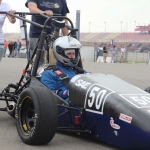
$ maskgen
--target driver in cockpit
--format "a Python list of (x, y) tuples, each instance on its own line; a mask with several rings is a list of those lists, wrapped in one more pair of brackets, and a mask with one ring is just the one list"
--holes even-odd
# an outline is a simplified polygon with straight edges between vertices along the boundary
[(67, 102), (69, 101), (69, 95), (68, 84), (71, 78), (78, 74), (82, 74), (86, 73), (86, 71), (79, 67), (77, 67), (80, 57), (79, 53), (80, 51), (81, 45), (79, 41), (72, 37), (66, 36), (62, 36), (64, 37), (58, 37), (60, 38), (56, 39), (53, 45), (53, 52), (54, 56), (57, 61), (56, 63), (56, 67), (53, 69), (47, 70), (42, 74), (41, 78), (41, 82), (47, 87), (62, 98)]

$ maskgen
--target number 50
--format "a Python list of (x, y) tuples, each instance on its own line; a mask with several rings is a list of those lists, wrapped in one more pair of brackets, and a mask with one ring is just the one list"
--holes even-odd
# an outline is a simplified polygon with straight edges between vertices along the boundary
[(91, 91), (88, 98), (88, 106), (91, 107), (94, 105), (94, 100), (95, 102), (95, 106), (97, 110), (100, 108), (102, 101), (107, 91), (105, 90), (101, 90), (101, 92), (99, 87), (94, 87)]

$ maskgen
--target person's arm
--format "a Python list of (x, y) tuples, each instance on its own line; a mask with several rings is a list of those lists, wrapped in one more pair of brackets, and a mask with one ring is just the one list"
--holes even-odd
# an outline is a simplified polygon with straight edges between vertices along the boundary
[[(63, 16), (67, 17), (67, 15), (69, 12), (69, 11), (66, 0), (61, 0), (62, 4), (63, 4), (63, 8), (61, 14)], [(68, 29), (66, 27), (62, 29), (62, 32), (63, 36), (67, 36), (68, 34)], [(65, 24), (69, 25), (68, 24), (68, 20), (65, 19)]]
[[(66, 27), (62, 29), (62, 32), (63, 36), (67, 36), (68, 35), (68, 31), (67, 27)], [(65, 24), (69, 25), (68, 24), (68, 20), (65, 20)], [(66, 16), (67, 18), (67, 15)]]
[[(12, 23), (14, 24), (16, 22), (16, 18), (12, 16), (8, 15), (7, 16), (8, 20)], [(17, 11), (13, 10), (10, 10), (10, 13), (15, 13)]]
[(52, 91), (62, 98), (64, 99), (68, 98), (69, 94), (68, 89), (66, 88), (62, 88), (64, 87), (57, 89), (57, 82), (55, 81), (57, 81), (56, 77), (52, 71), (46, 70), (48, 71), (46, 71), (42, 74), (41, 81), (42, 83)]
[(56, 89), (56, 94), (62, 98), (65, 99), (69, 97), (69, 90), (67, 88), (66, 90), (64, 89), (59, 88), (61, 89), (57, 90)]
[(28, 6), (30, 12), (35, 13), (44, 13), (48, 16), (53, 16), (53, 12), (51, 10), (47, 10), (45, 11), (41, 10), (38, 8), (36, 3), (32, 2), (28, 2), (27, 6)]

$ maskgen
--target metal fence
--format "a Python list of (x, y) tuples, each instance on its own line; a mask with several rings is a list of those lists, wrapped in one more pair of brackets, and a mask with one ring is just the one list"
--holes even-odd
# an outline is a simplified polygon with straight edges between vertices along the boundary
[[(124, 62), (127, 63), (147, 63), (148, 61), (148, 53), (144, 52), (140, 52), (135, 51), (131, 52), (126, 52), (125, 55)], [(118, 62), (120, 62), (121, 54), (121, 52), (118, 52), (116, 56), (117, 63)], [(108, 57), (111, 57), (112, 55), (110, 51), (108, 53)], [(103, 56), (103, 52), (101, 51), (99, 54), (99, 56)], [(95, 53), (95, 62), (97, 59), (97, 53)]]
[[(127, 63), (147, 63), (148, 61), (148, 53), (142, 52), (143, 53), (139, 52), (126, 52), (125, 55), (125, 60), (124, 58), (126, 64)], [(121, 55), (120, 51), (117, 55), (117, 60), (119, 63)], [(111, 55), (110, 53), (109, 55)]]

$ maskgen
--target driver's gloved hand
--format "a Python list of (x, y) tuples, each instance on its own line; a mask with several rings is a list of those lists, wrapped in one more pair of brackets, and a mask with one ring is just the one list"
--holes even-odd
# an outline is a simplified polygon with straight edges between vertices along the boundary
[(84, 73), (84, 69), (83, 69), (79, 67), (74, 67), (73, 69), (77, 74), (80, 73), (78, 74), (83, 74)]
[(57, 96), (58, 94), (61, 98), (65, 99), (69, 97), (69, 90), (58, 90), (57, 92)]

